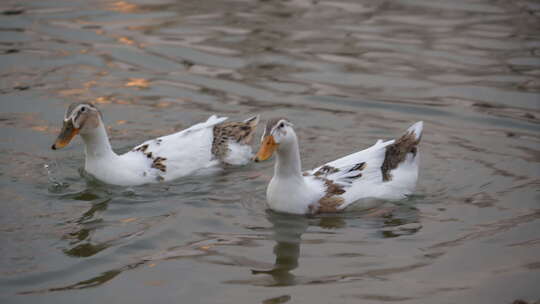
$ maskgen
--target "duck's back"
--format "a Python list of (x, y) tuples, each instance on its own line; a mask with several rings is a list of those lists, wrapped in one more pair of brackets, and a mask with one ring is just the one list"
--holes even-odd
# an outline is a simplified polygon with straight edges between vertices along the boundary
[(420, 141), (423, 127), (422, 121), (411, 126), (399, 139), (384, 142), (380, 140), (374, 145), (366, 149), (328, 163), (311, 171), (312, 174), (329, 180), (337, 186), (341, 187), (343, 191), (342, 197), (344, 201), (340, 208), (345, 208), (349, 205), (363, 198), (400, 199), (413, 192), (416, 186), (418, 175), (419, 153), (418, 145)]
[(145, 175), (161, 180), (172, 180), (187, 175), (194, 174), (196, 171), (214, 167), (220, 163), (214, 158), (211, 151), (213, 138), (213, 130), (214, 126), (226, 120), (227, 118), (219, 118), (212, 116), (205, 122), (197, 124), (189, 128), (176, 133), (150, 140), (145, 142), (120, 157), (129, 160), (131, 159), (136, 160), (142, 156), (146, 159), (143, 163), (147, 171)]

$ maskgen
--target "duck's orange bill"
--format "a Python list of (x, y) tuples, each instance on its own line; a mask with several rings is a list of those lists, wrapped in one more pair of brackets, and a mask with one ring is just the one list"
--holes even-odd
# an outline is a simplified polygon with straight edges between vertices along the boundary
[(271, 157), (274, 152), (278, 146), (279, 144), (275, 143), (274, 139), (272, 135), (267, 135), (269, 136), (265, 136), (257, 154), (255, 158), (255, 161), (262, 161), (266, 160)]
[(60, 149), (64, 147), (69, 144), (72, 139), (79, 133), (79, 129), (75, 128), (72, 123), (71, 121), (67, 122), (64, 122), (63, 127), (55, 142), (51, 147), (53, 150)]

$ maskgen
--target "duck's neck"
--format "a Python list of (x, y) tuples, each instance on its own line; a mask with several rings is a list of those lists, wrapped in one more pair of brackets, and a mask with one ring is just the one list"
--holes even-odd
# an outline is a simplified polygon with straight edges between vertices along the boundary
[(112, 149), (104, 126), (101, 122), (98, 127), (91, 132), (80, 134), (85, 144), (85, 152), (87, 161), (90, 160), (97, 160), (102, 159), (113, 158), (117, 156)]
[(277, 152), (277, 160), (275, 166), (275, 176), (278, 178), (297, 178), (298, 180), (302, 180), (301, 162), (298, 143), (296, 137), (291, 143), (285, 144), (280, 146)]

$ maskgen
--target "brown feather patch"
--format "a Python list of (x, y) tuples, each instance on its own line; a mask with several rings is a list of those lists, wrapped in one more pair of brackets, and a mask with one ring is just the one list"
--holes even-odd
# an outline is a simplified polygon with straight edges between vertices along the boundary
[(381, 167), (383, 177), (383, 181), (388, 181), (392, 180), (391, 171), (399, 166), (399, 164), (405, 160), (407, 154), (412, 153), (415, 157), (417, 153), (417, 146), (421, 139), (416, 140), (415, 133), (411, 131), (405, 134), (398, 139), (392, 144), (386, 148), (385, 157), (384, 161)]
[(319, 213), (333, 213), (342, 211), (338, 208), (344, 203), (344, 198), (335, 196), (327, 197), (325, 196), (319, 200), (319, 206), (316, 212)]
[(163, 172), (166, 172), (166, 166), (164, 163), (164, 161), (167, 159), (163, 157), (156, 157), (153, 161), (152, 165), (150, 166), (153, 168), (155, 168)]
[(356, 171), (360, 171), (364, 170), (367, 166), (367, 163), (366, 162), (363, 162), (359, 163), (354, 166), (350, 169), (349, 170), (348, 172)]
[(256, 128), (258, 119), (242, 122), (227, 122), (215, 125), (213, 131), (212, 154), (219, 159), (222, 160), (226, 157), (229, 152), (228, 143), (230, 140), (241, 144), (249, 144), (251, 141)]
[[(321, 177), (314, 177), (323, 181), (326, 187), (326, 191), (324, 196), (316, 203), (309, 206), (310, 213), (314, 214), (321, 213), (329, 213), (338, 212), (342, 211), (338, 208), (345, 202), (343, 198), (338, 196), (346, 192), (345, 191), (342, 186), (339, 185), (328, 179)], [(327, 166), (331, 168), (333, 167)]]
[(339, 169), (332, 167), (328, 165), (325, 165), (322, 167), (314, 173), (315, 174), (313, 175), (318, 177), (322, 175), (322, 176), (326, 176), (333, 173), (339, 172)]
[(342, 186), (339, 185), (330, 180), (326, 179), (324, 179), (324, 182), (326, 186), (326, 196), (340, 195), (344, 193), (345, 193), (345, 191)]
[(166, 166), (164, 162), (167, 159), (164, 157), (160, 157), (158, 156), (154, 157), (153, 153), (150, 151), (147, 152), (149, 145), (145, 144), (133, 150), (135, 152), (140, 152), (148, 158), (153, 160), (152, 161), (151, 168), (154, 168), (159, 170), (162, 172), (166, 172)]
[(134, 151), (139, 151), (143, 153), (145, 153), (145, 152), (149, 146), (148, 144), (145, 144), (133, 150)]

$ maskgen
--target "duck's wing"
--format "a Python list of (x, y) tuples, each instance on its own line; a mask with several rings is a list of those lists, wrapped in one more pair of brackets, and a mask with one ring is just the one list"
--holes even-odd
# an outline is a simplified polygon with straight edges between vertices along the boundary
[(147, 159), (152, 172), (157, 170), (158, 175), (166, 180), (174, 179), (186, 175), (190, 174), (199, 169), (211, 167), (217, 163), (211, 153), (214, 126), (224, 122), (228, 118), (212, 115), (207, 121), (199, 123), (176, 133), (149, 140), (137, 146), (122, 156), (128, 158), (138, 156), (142, 153)]
[(416, 156), (418, 153), (418, 145), (421, 139), (423, 128), (423, 122), (420, 121), (409, 127), (405, 133), (398, 139), (384, 142), (380, 139), (372, 146), (366, 149), (346, 156), (328, 163), (309, 172), (316, 176), (322, 176), (335, 182), (348, 184), (353, 180), (363, 177), (365, 179), (375, 179), (379, 181), (388, 181), (392, 180), (392, 174), (394, 170), (399, 168), (402, 163), (416, 161)]
[(409, 193), (413, 190), (416, 184), (418, 167), (418, 145), (422, 136), (423, 122), (418, 122), (412, 126), (398, 139), (384, 142), (380, 140), (370, 147), (366, 149), (341, 158), (328, 163), (306, 173), (317, 178), (325, 180), (326, 185), (341, 187), (340, 194), (344, 199), (344, 203), (339, 207), (344, 208), (349, 204), (363, 197), (396, 198)]
[[(200, 131), (212, 131), (214, 126), (219, 124), (227, 120), (227, 117), (218, 117), (214, 114), (204, 122), (198, 123), (188, 128), (175, 133), (149, 140), (146, 141), (132, 149), (132, 151), (139, 151), (147, 154), (150, 153), (163, 157), (167, 156), (159, 154), (165, 154), (181, 150), (188, 150), (193, 147), (185, 146), (191, 143), (195, 144), (195, 139), (199, 139), (200, 135), (207, 135), (205, 134), (201, 134), (197, 137), (197, 133), (201, 133)], [(193, 148), (197, 148), (196, 144)], [(213, 138), (209, 137), (210, 141)], [(206, 133), (208, 132), (201, 132)]]
[(392, 144), (395, 141), (390, 141), (384, 142), (380, 140), (377, 143), (367, 149), (345, 156), (341, 158), (325, 164), (308, 172), (314, 176), (326, 179), (347, 188), (357, 181), (378, 180), (382, 180), (381, 167), (384, 162), (386, 147)]

